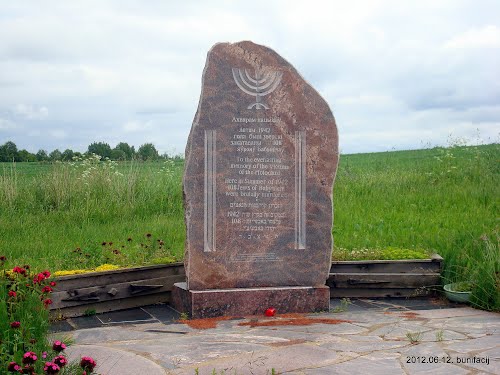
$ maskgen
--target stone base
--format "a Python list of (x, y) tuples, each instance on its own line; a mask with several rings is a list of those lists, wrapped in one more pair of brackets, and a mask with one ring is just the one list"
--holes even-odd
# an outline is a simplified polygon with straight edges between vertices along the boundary
[(330, 290), (328, 286), (312, 287), (278, 287), (256, 288), (243, 288), (208, 290), (188, 290), (185, 282), (175, 283), (172, 292), (172, 307), (182, 313), (187, 313), (193, 319), (228, 316), (263, 315), (267, 308), (274, 307), (278, 314), (287, 313), (309, 313), (329, 310), (330, 296)]

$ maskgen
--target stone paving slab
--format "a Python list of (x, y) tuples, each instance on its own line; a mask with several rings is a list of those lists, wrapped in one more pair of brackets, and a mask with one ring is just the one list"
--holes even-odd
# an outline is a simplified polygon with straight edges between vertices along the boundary
[[(377, 309), (367, 302), (368, 307), (337, 313), (309, 314), (310, 319), (328, 318), (349, 320), (351, 323), (249, 327), (238, 325), (243, 322), (249, 322), (251, 318), (220, 321), (216, 328), (203, 330), (189, 327), (185, 324), (173, 323), (169, 316), (170, 312), (156, 309), (155, 314), (165, 317), (149, 323), (116, 325), (58, 333), (62, 337), (70, 335), (74, 342), (70, 349), (72, 359), (81, 355), (95, 355), (100, 367), (98, 372), (103, 375), (128, 374), (192, 374), (211, 375), (214, 369), (217, 374), (232, 375), (261, 375), (274, 373), (299, 375), (346, 374), (368, 373), (373, 374), (500, 374), (500, 314), (481, 311), (466, 307), (429, 310), (412, 310), (407, 305), (399, 309), (387, 308), (391, 301), (383, 303), (378, 302)], [(280, 316), (274, 318), (252, 317), (252, 321), (280, 321)]]

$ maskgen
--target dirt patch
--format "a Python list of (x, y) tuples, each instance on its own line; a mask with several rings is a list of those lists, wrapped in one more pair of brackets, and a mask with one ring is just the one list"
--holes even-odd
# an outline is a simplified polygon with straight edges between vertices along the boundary
[(252, 320), (248, 322), (244, 322), (237, 324), (240, 326), (261, 327), (280, 326), (296, 326), (318, 324), (330, 324), (351, 323), (352, 321), (338, 319), (322, 318), (297, 317), (297, 318), (266, 320), (258, 321), (260, 320)]
[(413, 320), (423, 320), (423, 319), (418, 313), (410, 311), (408, 312), (391, 312), (387, 311), (383, 313), (386, 315), (396, 315), (396, 313), (398, 317)]
[(187, 320), (179, 320), (179, 322), (185, 324), (194, 329), (207, 329), (216, 328), (218, 322), (232, 319), (232, 317), (218, 317), (214, 318), (197, 319)]

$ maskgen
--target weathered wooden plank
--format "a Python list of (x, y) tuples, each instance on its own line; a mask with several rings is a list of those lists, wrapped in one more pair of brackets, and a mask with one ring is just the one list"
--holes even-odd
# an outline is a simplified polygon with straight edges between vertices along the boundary
[(118, 300), (126, 298), (138, 297), (146, 295), (169, 292), (172, 288), (174, 283), (184, 281), (186, 276), (180, 275), (175, 275), (157, 278), (141, 280), (89, 287), (73, 289), (69, 289), (64, 291), (54, 291), (51, 296), (52, 302), (51, 309), (62, 308), (88, 304), (99, 303), (112, 300)]
[(184, 268), (182, 263), (175, 263), (173, 264), (130, 268), (111, 271), (99, 272), (59, 277), (56, 281), (57, 285), (54, 289), (58, 291), (80, 288), (99, 286), (138, 280), (143, 280), (147, 278), (156, 278), (166, 276), (185, 275)]
[(330, 294), (331, 298), (383, 298), (406, 297), (419, 297), (426, 296), (432, 294), (432, 291), (427, 289), (401, 288), (380, 288), (376, 289), (354, 288), (330, 288)]
[(337, 288), (362, 288), (366, 289), (383, 288), (417, 288), (425, 286), (430, 286), (439, 284), (440, 279), (440, 275), (436, 273), (432, 274), (420, 273), (335, 273), (330, 275), (326, 285)]
[(93, 303), (51, 310), (49, 315), (54, 319), (58, 319), (82, 316), (87, 312), (90, 311), (97, 313), (101, 313), (126, 309), (161, 303), (170, 303), (171, 293), (169, 292), (155, 294), (134, 297), (117, 300), (113, 300), (97, 303)]
[(435, 260), (427, 259), (425, 260), (410, 260), (388, 261), (379, 260), (377, 261), (338, 261), (332, 262), (330, 273), (346, 273), (351, 272), (356, 273), (360, 272), (389, 273), (431, 273), (440, 272), (441, 268), (441, 261), (437, 259)]

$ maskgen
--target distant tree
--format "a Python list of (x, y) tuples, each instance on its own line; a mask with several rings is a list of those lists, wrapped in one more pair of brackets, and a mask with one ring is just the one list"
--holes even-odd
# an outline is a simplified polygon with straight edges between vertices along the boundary
[(8, 162), (17, 161), (18, 157), (18, 151), (17, 147), (15, 143), (11, 141), (7, 141), (4, 145), (0, 146), (0, 161), (4, 162)]
[(108, 143), (100, 142), (95, 142), (88, 146), (88, 150), (87, 153), (93, 153), (99, 155), (103, 158), (111, 158), (112, 150), (109, 144)]
[(49, 158), (46, 151), (42, 149), (40, 149), (36, 154), (36, 160), (40, 162), (44, 161), (48, 161)]
[(158, 152), (155, 147), (152, 143), (147, 143), (140, 146), (137, 153), (140, 159), (145, 160), (156, 160), (160, 157), (159, 156)]
[(56, 149), (50, 153), (49, 156), (50, 161), (54, 162), (55, 161), (60, 161), (62, 158), (62, 153), (57, 149)]
[(125, 152), (123, 150), (114, 148), (116, 149), (113, 149), (111, 155), (111, 158), (112, 160), (121, 161), (127, 160), (127, 156)]
[[(117, 160), (131, 160), (134, 158), (135, 154), (135, 150), (134, 146), (130, 146), (128, 143), (124, 142), (119, 142), (121, 143), (118, 143), (114, 150), (119, 151), (123, 151), (125, 155), (125, 159), (114, 159)], [(117, 154), (120, 155), (122, 154)]]
[(82, 153), (77, 151), (75, 152), (74, 153), (73, 157), (77, 157), (80, 158), (82, 157)]
[(61, 158), (64, 161), (71, 161), (73, 159), (74, 153), (71, 149), (67, 149), (62, 153)]
[(17, 161), (22, 162), (32, 162), (36, 161), (36, 156), (33, 154), (24, 149), (18, 152)]

